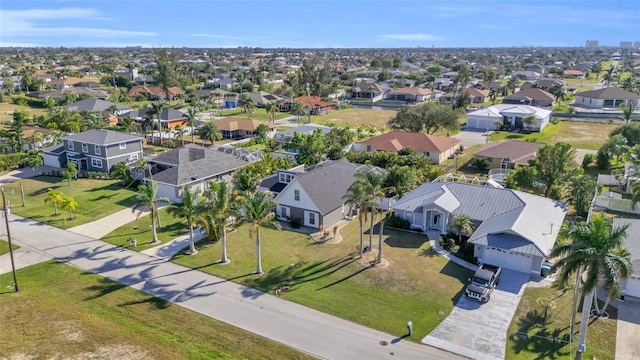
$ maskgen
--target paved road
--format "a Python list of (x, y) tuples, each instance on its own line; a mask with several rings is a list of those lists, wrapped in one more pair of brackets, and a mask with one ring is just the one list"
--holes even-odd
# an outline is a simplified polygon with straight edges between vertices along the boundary
[[(390, 335), (328, 315), (265, 293), (153, 257), (116, 247), (83, 235), (45, 225), (31, 220), (11, 215), (11, 231), (14, 239), (28, 245), (47, 256), (55, 258), (84, 270), (95, 273), (197, 312), (284, 344), (320, 358), (333, 359), (461, 359), (462, 357), (429, 346), (408, 342)], [(380, 345), (384, 341), (389, 345)]]
[(507, 331), (520, 300), (526, 283), (530, 280), (528, 274), (521, 273), (510, 270), (503, 269), (500, 283), (491, 295), (491, 299), (488, 303), (482, 304), (462, 296), (450, 314), (438, 327), (422, 340), (423, 343), (447, 349), (474, 359), (492, 360), (505, 358)]

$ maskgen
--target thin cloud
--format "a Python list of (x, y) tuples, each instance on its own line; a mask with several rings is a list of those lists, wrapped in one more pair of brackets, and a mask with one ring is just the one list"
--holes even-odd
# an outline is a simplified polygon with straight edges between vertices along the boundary
[[(100, 13), (92, 9), (71, 7), (73, 8), (45, 9), (7, 10), (0, 10), (0, 30), (3, 35), (3, 43), (26, 43), (36, 37), (40, 39), (50, 37), (61, 37), (72, 36), (76, 38), (142, 37), (148, 37), (158, 35), (154, 32), (142, 31), (120, 30), (106, 28), (57, 26), (51, 24), (53, 21), (58, 22), (71, 19), (78, 20), (104, 20), (105, 18), (100, 16)], [(48, 23), (46, 27), (43, 23)]]
[(228, 35), (210, 34), (199, 33), (197, 34), (192, 34), (191, 36), (195, 37), (204, 38), (218, 39), (229, 40), (242, 40), (246, 38), (239, 36)]
[(440, 41), (444, 39), (438, 36), (424, 33), (411, 33), (409, 34), (388, 34), (382, 35), (382, 38), (387, 39), (393, 40), (410, 41)]

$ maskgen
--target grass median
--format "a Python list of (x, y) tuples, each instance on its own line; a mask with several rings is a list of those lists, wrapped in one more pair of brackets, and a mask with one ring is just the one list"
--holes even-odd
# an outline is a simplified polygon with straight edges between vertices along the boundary
[(78, 359), (256, 359), (264, 358), (311, 359), (311, 357), (285, 346), (199, 314), (96, 275), (83, 272), (73, 267), (58, 262), (47, 262), (17, 271), (21, 291), (14, 293), (5, 286), (12, 283), (11, 274), (0, 275), (0, 322), (2, 329), (0, 340), (0, 358), (18, 359), (45, 358)]

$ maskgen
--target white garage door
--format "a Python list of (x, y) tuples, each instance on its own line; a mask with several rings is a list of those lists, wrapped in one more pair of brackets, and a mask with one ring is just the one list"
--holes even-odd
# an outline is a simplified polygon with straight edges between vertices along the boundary
[(503, 267), (504, 268), (522, 272), (531, 273), (533, 257), (519, 254), (519, 253), (510, 252), (506, 250), (495, 248), (484, 248), (483, 259), (484, 263)]
[(628, 279), (626, 281), (625, 291), (625, 295), (627, 295), (635, 297), (640, 298), (640, 276), (635, 275)]
[(58, 157), (59, 156), (54, 155), (44, 154), (44, 158), (43, 159), (44, 163), (42, 163), (46, 166), (50, 166), (59, 168), (60, 167), (60, 163)]

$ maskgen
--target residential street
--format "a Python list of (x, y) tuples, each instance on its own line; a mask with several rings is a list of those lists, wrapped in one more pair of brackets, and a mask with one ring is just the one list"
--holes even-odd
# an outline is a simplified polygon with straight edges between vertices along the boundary
[(346, 321), (276, 297), (268, 294), (150, 256), (127, 250), (75, 233), (49, 226), (11, 214), (10, 221), (12, 237), (18, 242), (29, 245), (40, 256), (49, 256), (77, 267), (106, 277), (181, 306), (292, 347), (317, 357), (329, 359), (381, 359), (386, 358), (409, 359), (462, 359), (463, 357), (428, 346), (405, 341), (399, 338)]

